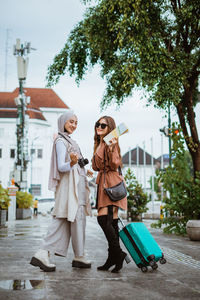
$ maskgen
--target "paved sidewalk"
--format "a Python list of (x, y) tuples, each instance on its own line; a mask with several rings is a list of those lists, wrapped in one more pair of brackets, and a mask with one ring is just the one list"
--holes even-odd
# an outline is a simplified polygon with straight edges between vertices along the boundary
[[(72, 268), (71, 263), (73, 256), (71, 245), (67, 258), (57, 257), (54, 258), (57, 267), (56, 272), (49, 273), (45, 273), (29, 264), (31, 257), (40, 246), (41, 241), (47, 230), (48, 225), (51, 220), (50, 215), (44, 216), (39, 216), (28, 220), (16, 221), (7, 225), (7, 228), (0, 228), (0, 300), (20, 299), (21, 300), (37, 299), (60, 300), (104, 300), (121, 299), (125, 300), (138, 299), (158, 300), (173, 299), (200, 299), (200, 242), (192, 242), (186, 237), (180, 237), (168, 235), (164, 235), (161, 230), (155, 229), (149, 229), (163, 250), (168, 263), (164, 265), (159, 264), (159, 268), (155, 271), (150, 270), (146, 273), (142, 273), (133, 262), (128, 264), (124, 263), (124, 266), (120, 273), (116, 274), (109, 272), (96, 271), (97, 266), (103, 264), (106, 258), (107, 246), (103, 234), (96, 221), (96, 217), (87, 217), (87, 238), (86, 243), (87, 255), (93, 262), (91, 269), (80, 269)], [(144, 221), (147, 226), (150, 227), (150, 221)]]

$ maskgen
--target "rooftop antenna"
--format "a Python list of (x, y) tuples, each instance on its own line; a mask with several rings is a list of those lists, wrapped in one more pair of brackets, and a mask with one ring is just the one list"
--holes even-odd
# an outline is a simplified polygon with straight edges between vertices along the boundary
[(17, 59), (17, 69), (19, 84), (19, 95), (14, 99), (17, 107), (17, 128), (16, 132), (17, 138), (17, 159), (15, 165), (15, 179), (20, 187), (20, 189), (26, 191), (27, 189), (27, 165), (29, 160), (28, 153), (28, 119), (26, 113), (26, 108), (30, 101), (30, 97), (26, 97), (24, 90), (24, 83), (26, 79), (27, 75), (28, 63), (28, 56), (31, 50), (36, 50), (35, 48), (31, 48), (31, 43), (26, 41), (23, 45), (18, 37), (18, 39), (16, 39), (16, 43), (13, 48), (13, 53)]
[(6, 31), (6, 35), (5, 50), (5, 65), (4, 80), (4, 90), (7, 91), (7, 84), (8, 68), (8, 60), (9, 44), (9, 40), (10, 36), (9, 35), (11, 30), (7, 28)]

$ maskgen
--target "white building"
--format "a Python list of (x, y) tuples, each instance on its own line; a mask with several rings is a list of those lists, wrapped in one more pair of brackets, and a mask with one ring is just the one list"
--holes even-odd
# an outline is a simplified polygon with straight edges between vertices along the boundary
[(123, 168), (123, 174), (125, 175), (126, 170), (129, 168), (133, 171), (135, 176), (137, 180), (142, 186), (145, 191), (149, 193), (151, 190), (150, 182), (150, 178), (155, 175), (155, 170), (158, 166), (158, 161), (149, 154), (139, 147), (137, 147), (125, 153), (122, 158)]
[[(137, 147), (125, 153), (122, 158), (123, 166), (123, 175), (125, 175), (127, 169), (130, 168), (133, 172), (139, 184), (141, 184), (144, 191), (145, 192), (152, 197), (152, 192), (151, 187), (150, 180), (155, 174), (156, 169), (161, 169), (161, 156), (156, 159), (139, 147)], [(155, 201), (157, 197), (156, 192), (153, 192), (153, 196), (152, 200), (147, 204), (148, 212), (143, 214), (143, 217), (148, 218), (159, 218), (160, 214), (160, 209), (161, 201)], [(166, 168), (169, 164), (169, 155), (165, 154), (163, 156), (163, 168)]]
[[(28, 188), (33, 187), (33, 193), (40, 198), (53, 198), (53, 193), (48, 190), (48, 180), (53, 136), (57, 131), (57, 118), (69, 108), (58, 96), (52, 89), (40, 88), (25, 88), (25, 95), (30, 97), (30, 103), (27, 107), (26, 113), (28, 120), (28, 138), (29, 160), (27, 172), (27, 176)], [(16, 128), (17, 108), (14, 99), (19, 95), (19, 90), (16, 89), (12, 92), (0, 92), (0, 181), (3, 187), (7, 187), (10, 180), (10, 174), (13, 169), (16, 156)]]

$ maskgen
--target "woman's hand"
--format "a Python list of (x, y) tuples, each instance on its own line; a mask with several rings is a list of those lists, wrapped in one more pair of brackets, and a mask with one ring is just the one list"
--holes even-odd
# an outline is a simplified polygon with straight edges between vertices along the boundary
[(71, 159), (70, 165), (71, 167), (77, 163), (78, 161), (78, 154), (72, 152), (71, 154), (70, 152), (70, 161)]
[(87, 170), (87, 176), (92, 178), (93, 176), (93, 172), (91, 170)]
[(108, 146), (109, 150), (109, 151), (113, 151), (114, 146), (117, 144), (118, 139), (116, 138), (114, 138), (109, 141), (110, 145)]

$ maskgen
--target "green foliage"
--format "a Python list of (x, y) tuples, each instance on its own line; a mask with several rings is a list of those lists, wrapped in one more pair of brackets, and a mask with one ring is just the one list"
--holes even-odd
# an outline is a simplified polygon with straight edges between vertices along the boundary
[[(160, 193), (161, 191), (160, 182), (157, 176), (154, 176), (154, 190), (158, 196), (158, 201), (160, 201)], [(152, 176), (150, 176), (150, 180), (149, 181), (151, 189), (152, 189)], [(158, 170), (156, 170), (156, 174), (158, 174)]]
[(0, 184), (0, 209), (4, 210), (8, 210), (8, 207), (11, 200), (8, 194), (8, 189), (4, 189)]
[[(200, 0), (194, 0), (144, 0), (98, 0), (94, 1), (81, 0), (87, 7), (83, 20), (77, 24), (70, 34), (62, 50), (55, 57), (52, 65), (48, 67), (47, 81), (49, 86), (56, 84), (61, 76), (68, 72), (70, 76), (74, 76), (77, 84), (83, 79), (88, 70), (96, 64), (100, 65), (102, 78), (106, 79), (107, 85), (101, 104), (102, 109), (114, 102), (118, 107), (131, 95), (134, 89), (142, 88), (146, 93), (149, 103), (153, 102), (156, 107), (167, 110), (169, 101), (171, 106), (175, 105), (188, 148), (193, 158), (194, 172), (200, 171), (199, 161), (200, 155), (200, 143), (193, 109), (197, 102), (198, 96), (198, 82), (200, 71), (200, 25), (199, 21), (200, 11)], [(190, 128), (191, 136), (187, 133)]]
[(199, 58), (200, 51), (199, 46), (199, 24), (200, 4), (199, 0), (183, 1), (154, 0), (156, 1), (148, 0), (144, 1), (138, 0), (98, 0), (95, 5), (88, 1), (83, 1), (87, 6), (86, 12), (82, 21), (78, 23), (72, 31), (64, 47), (59, 54), (55, 56), (53, 64), (48, 69), (47, 81), (50, 86), (57, 83), (61, 75), (68, 71), (71, 76), (75, 76), (77, 82), (82, 80), (89, 67), (97, 63), (101, 65), (101, 73), (102, 77), (106, 77), (107, 83), (107, 88), (102, 103), (103, 107), (115, 100), (118, 105), (123, 102), (125, 98), (131, 95), (132, 91), (135, 87), (142, 87), (147, 89), (151, 93), (151, 97), (159, 107), (165, 107), (169, 99), (176, 104), (179, 102), (183, 91), (183, 87), (189, 85), (189, 79), (199, 68), (200, 63)]
[(142, 187), (137, 181), (136, 178), (130, 168), (128, 168), (124, 177), (126, 184), (127, 191), (128, 197), (127, 195), (128, 207), (128, 215), (130, 215), (132, 220), (138, 219), (139, 216), (142, 216), (140, 215), (148, 210), (148, 208), (146, 206), (149, 201), (147, 196), (148, 195), (143, 192)]
[[(191, 175), (191, 171), (188, 162), (188, 154), (184, 146), (184, 138), (179, 125), (179, 135), (173, 134), (172, 137), (173, 142), (172, 153), (173, 160), (172, 165), (167, 167), (165, 172), (158, 175), (158, 179), (163, 182), (163, 185), (165, 192), (168, 191), (170, 196), (164, 199), (165, 204), (164, 208), (166, 217), (156, 225), (160, 226), (165, 223), (165, 227), (164, 231), (178, 234), (182, 234), (186, 233), (186, 224), (188, 220), (193, 219), (200, 219), (200, 172), (197, 172), (195, 178)], [(172, 128), (175, 128), (174, 124)]]
[(16, 197), (17, 207), (19, 208), (23, 208), (25, 209), (29, 208), (33, 206), (33, 198), (32, 194), (26, 192), (18, 191), (17, 190)]

